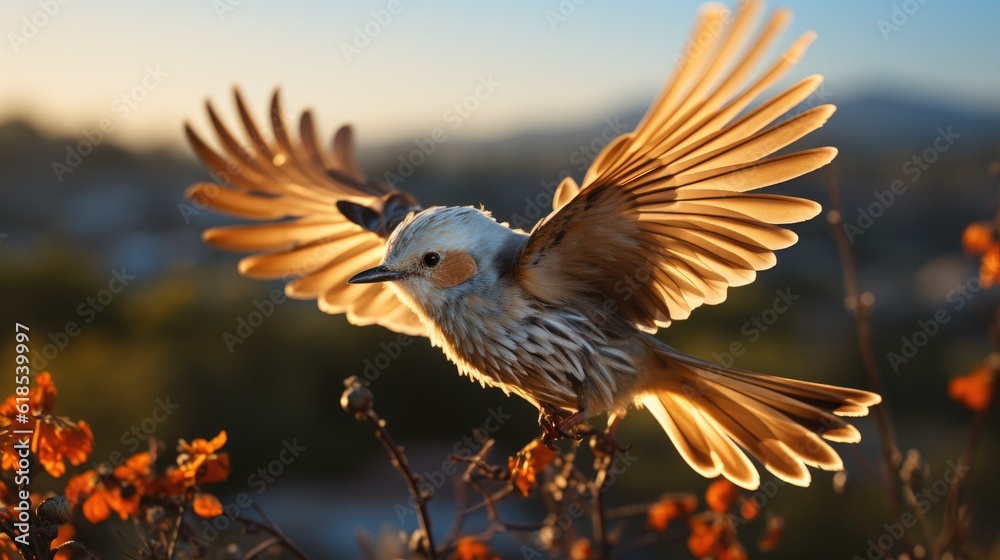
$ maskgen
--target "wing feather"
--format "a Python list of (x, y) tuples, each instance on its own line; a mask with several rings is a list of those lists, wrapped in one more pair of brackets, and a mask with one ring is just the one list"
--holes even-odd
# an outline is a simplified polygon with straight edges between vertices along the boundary
[[(804, 198), (751, 192), (801, 176), (831, 162), (838, 152), (828, 147), (775, 155), (826, 123), (835, 110), (831, 104), (815, 107), (782, 119), (821, 85), (822, 76), (809, 76), (747, 111), (752, 101), (786, 75), (816, 37), (811, 31), (802, 35), (772, 63), (761, 70), (764, 54), (778, 39), (792, 18), (787, 10), (776, 11), (761, 32), (752, 37), (751, 29), (761, 10), (760, 2), (749, 0), (732, 19), (720, 5), (708, 6), (701, 14), (679, 67), (634, 131), (616, 138), (596, 157), (579, 188), (569, 177), (563, 180), (553, 198), (553, 211), (536, 226), (517, 265), (517, 277), (528, 292), (545, 301), (568, 303), (588, 300), (597, 305), (614, 301), (622, 316), (649, 332), (689, 316), (694, 307), (723, 302), (729, 287), (752, 283), (758, 271), (775, 266), (774, 251), (794, 244), (798, 236), (780, 226), (810, 219), (820, 213), (820, 205)], [(801, 476), (795, 463), (777, 466), (789, 477)], [(785, 457), (780, 449), (759, 449), (778, 463)], [(720, 417), (703, 421), (725, 430), (727, 420)], [(638, 289), (622, 290), (623, 282)], [(750, 432), (728, 436), (750, 437)]]
[[(359, 325), (378, 324), (404, 334), (426, 336), (427, 330), (414, 313), (381, 285), (349, 285), (345, 281), (357, 272), (380, 264), (388, 235), (406, 215), (421, 208), (413, 197), (382, 183), (366, 181), (355, 156), (351, 128), (344, 126), (336, 133), (329, 151), (321, 150), (312, 115), (305, 111), (298, 122), (298, 139), (293, 138), (284, 117), (280, 96), (276, 91), (270, 105), (271, 140), (264, 137), (238, 89), (233, 91), (243, 139), (232, 133), (209, 102), (206, 107), (219, 150), (213, 149), (188, 126), (184, 129), (195, 152), (212, 173), (213, 183), (198, 183), (188, 188), (187, 197), (214, 211), (266, 223), (211, 228), (202, 235), (206, 242), (222, 249), (256, 252), (240, 261), (239, 273), (255, 278), (287, 280), (286, 293), (290, 298), (317, 299), (318, 307), (328, 313), (345, 313), (349, 321)], [(342, 208), (356, 209), (365, 219), (346, 215)]]

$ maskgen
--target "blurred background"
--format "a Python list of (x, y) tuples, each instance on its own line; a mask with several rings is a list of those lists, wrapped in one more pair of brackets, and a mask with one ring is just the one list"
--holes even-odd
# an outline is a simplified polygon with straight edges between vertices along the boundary
[[(203, 228), (232, 222), (184, 202), (184, 187), (209, 178), (184, 142), (182, 123), (209, 132), (203, 102), (211, 98), (226, 121), (236, 124), (230, 89), (238, 83), (263, 123), (271, 90), (281, 86), (286, 113), (315, 108), (324, 136), (346, 121), (355, 126), (363, 168), (371, 179), (404, 172), (403, 187), (426, 204), (483, 204), (499, 218), (529, 229), (561, 176), (581, 178), (587, 164), (609, 139), (635, 125), (680, 55), (700, 2), (515, 1), (470, 3), (371, 1), (352, 3), (191, 0), (147, 4), (105, 0), (9, 0), (0, 5), (0, 26), (8, 44), (0, 50), (0, 255), (3, 316), (32, 327), (37, 371), (50, 370), (60, 390), (57, 413), (89, 421), (95, 434), (94, 461), (135, 450), (125, 434), (135, 427), (167, 442), (228, 432), (234, 472), (219, 497), (249, 492), (296, 541), (319, 558), (356, 558), (355, 533), (415, 529), (415, 516), (396, 516), (408, 494), (368, 427), (353, 421), (338, 405), (344, 377), (374, 367), (376, 405), (418, 472), (436, 472), (460, 443), (498, 411), (511, 415), (496, 432), (499, 459), (537, 435), (536, 411), (525, 403), (471, 383), (424, 340), (397, 347), (397, 335), (379, 327), (359, 328), (317, 310), (314, 302), (281, 302), (241, 345), (225, 341), (280, 284), (245, 280), (234, 269), (239, 256), (211, 251), (199, 241)], [(962, 254), (960, 237), (967, 222), (992, 219), (997, 184), (988, 171), (1000, 148), (1000, 4), (995, 2), (853, 1), (819, 3), (788, 0), (796, 16), (780, 47), (812, 28), (820, 37), (782, 86), (817, 72), (827, 80), (807, 104), (835, 103), (840, 108), (828, 125), (801, 144), (838, 146), (836, 169), (863, 287), (873, 293), (876, 350), (901, 451), (917, 448), (938, 477), (965, 447), (972, 413), (948, 399), (947, 380), (974, 368), (989, 351), (988, 331), (998, 300), (996, 291), (969, 290), (978, 262)], [(866, 387), (852, 318), (844, 308), (842, 272), (829, 226), (820, 218), (794, 227), (802, 238), (752, 285), (731, 291), (726, 305), (702, 309), (659, 335), (687, 353), (773, 374)], [(861, 445), (844, 448), (850, 491), (836, 494), (831, 473), (815, 472), (811, 489), (782, 487), (766, 508), (787, 517), (784, 539), (772, 557), (860, 557), (892, 518), (877, 482), (864, 474), (864, 463), (878, 461), (875, 425), (865, 418)], [(690, 471), (646, 412), (632, 413), (620, 434), (638, 459), (606, 495), (610, 505), (647, 501), (666, 491), (702, 491), (709, 483)], [(987, 555), (997, 557), (1000, 488), (994, 415), (970, 478), (972, 542)], [(306, 449), (261, 489), (252, 477), (293, 441)], [(781, 188), (828, 204), (824, 171)], [(454, 480), (447, 480), (430, 507), (442, 531), (454, 512)], [(942, 310), (947, 320), (912, 353), (903, 354), (908, 340)], [(81, 522), (81, 539), (117, 549), (113, 532)], [(769, 314), (777, 289), (799, 297), (786, 313)], [(143, 424), (165, 399), (179, 407), (165, 421)], [(493, 543), (504, 556), (518, 556), (516, 537), (504, 536)], [(537, 519), (538, 512), (527, 505), (509, 510), (514, 518)], [(120, 294), (107, 289), (115, 276), (128, 279)], [(0, 360), (12, 361), (13, 342), (0, 345)], [(755, 318), (776, 319), (764, 329), (747, 328)], [(745, 350), (739, 357), (725, 354), (734, 342)], [(440, 127), (444, 141), (428, 141)]]

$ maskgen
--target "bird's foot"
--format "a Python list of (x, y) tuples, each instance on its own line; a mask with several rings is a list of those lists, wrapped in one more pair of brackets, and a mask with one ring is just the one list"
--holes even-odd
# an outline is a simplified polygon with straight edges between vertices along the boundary
[(559, 439), (566, 438), (580, 439), (584, 436), (578, 432), (577, 428), (587, 420), (586, 414), (582, 412), (576, 412), (564, 417), (555, 406), (546, 403), (541, 405), (538, 422), (543, 431), (541, 441), (549, 449), (556, 449), (553, 442)]
[(617, 428), (624, 414), (613, 413), (609, 418), (607, 430), (601, 431), (594, 431), (591, 435), (590, 446), (595, 453), (600, 453), (610, 455), (614, 455), (629, 450), (632, 445), (623, 446), (618, 439), (616, 433)]

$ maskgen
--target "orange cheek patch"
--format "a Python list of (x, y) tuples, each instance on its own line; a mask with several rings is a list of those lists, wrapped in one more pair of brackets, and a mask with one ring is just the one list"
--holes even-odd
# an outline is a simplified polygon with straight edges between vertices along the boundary
[(447, 288), (455, 286), (469, 279), (477, 273), (477, 266), (475, 260), (466, 253), (460, 252), (447, 255), (437, 267), (433, 269), (431, 276), (433, 282), (440, 288)]

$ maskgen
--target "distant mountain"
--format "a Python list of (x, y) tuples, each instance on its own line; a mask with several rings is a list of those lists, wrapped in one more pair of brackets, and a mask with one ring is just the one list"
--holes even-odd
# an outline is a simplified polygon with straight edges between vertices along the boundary
[[(190, 153), (172, 148), (139, 153), (114, 143), (114, 137), (87, 147), (93, 152), (76, 159), (72, 154), (86, 139), (49, 137), (25, 121), (0, 122), (0, 192), (0, 232), (12, 234), (4, 243), (11, 247), (38, 238), (61, 240), (108, 259), (138, 261), (151, 270), (180, 255), (197, 259), (221, 258), (198, 243), (196, 232), (206, 226), (227, 222), (225, 218), (205, 213), (187, 217), (179, 208), (185, 186), (208, 176)], [(580, 178), (592, 158), (612, 137), (635, 126), (646, 108), (638, 105), (617, 114), (600, 114), (576, 128), (537, 128), (494, 139), (471, 141), (448, 140), (433, 146), (433, 153), (417, 153), (426, 142), (402, 141), (391, 145), (361, 146), (362, 164), (372, 178), (385, 178), (387, 172), (405, 176), (401, 188), (414, 191), (422, 201), (449, 204), (487, 204), (501, 220), (523, 215), (522, 227), (529, 227), (548, 203), (547, 197), (562, 174)], [(867, 205), (873, 191), (902, 176), (901, 169), (908, 159), (932, 145), (940, 127), (961, 135), (958, 145), (920, 181), (920, 186), (945, 186), (967, 192), (991, 187), (984, 168), (1000, 144), (1000, 116), (888, 95), (873, 95), (854, 99), (830, 99), (841, 107), (833, 119), (806, 145), (831, 144), (842, 148), (837, 168), (849, 184), (845, 191), (845, 206)], [(953, 211), (948, 219), (960, 220), (980, 209), (991, 194), (968, 197), (912, 197), (879, 228), (921, 236), (930, 233), (919, 226), (921, 213), (947, 207)], [(806, 184), (820, 188), (821, 175), (805, 177)], [(174, 234), (175, 242), (157, 241)], [(928, 244), (945, 242), (928, 238)]]
[[(875, 155), (923, 149), (934, 140), (939, 128), (948, 129), (962, 136), (962, 144), (1000, 146), (1000, 112), (990, 113), (884, 93), (874, 93), (858, 97), (843, 99), (831, 96), (830, 100), (812, 103), (831, 102), (838, 106), (838, 111), (818, 134), (824, 143), (867, 150)], [(578, 127), (555, 129), (550, 127), (529, 129), (504, 137), (448, 145), (439, 158), (446, 163), (494, 158), (525, 157), (527, 162), (546, 163), (561, 163), (580, 174), (579, 158), (573, 156), (577, 149), (584, 156), (591, 146), (600, 146), (606, 132), (619, 128), (631, 130), (639, 121), (647, 109), (643, 103), (617, 113), (598, 114), (588, 122), (582, 122)], [(404, 142), (370, 148), (367, 154), (373, 162), (384, 152), (405, 153), (412, 149)], [(803, 106), (807, 108), (814, 99), (810, 98)]]
[(991, 143), (995, 146), (1000, 142), (1000, 113), (991, 113), (938, 104), (926, 101), (899, 97), (888, 94), (873, 94), (867, 96), (844, 100), (832, 100), (838, 107), (837, 114), (825, 127), (830, 136), (857, 146), (878, 151), (893, 147), (905, 150), (918, 148), (933, 140), (937, 129), (951, 127), (954, 133), (962, 135), (964, 144)]

